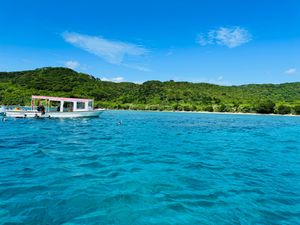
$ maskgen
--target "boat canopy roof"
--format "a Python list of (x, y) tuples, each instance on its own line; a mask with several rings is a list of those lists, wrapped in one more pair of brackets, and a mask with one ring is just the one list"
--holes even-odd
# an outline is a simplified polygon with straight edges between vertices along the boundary
[(60, 101), (75, 102), (89, 102), (93, 101), (93, 99), (89, 99), (73, 98), (69, 98), (59, 97), (43, 96), (37, 96), (33, 95), (32, 98), (32, 100), (37, 99), (47, 100), (54, 101)]

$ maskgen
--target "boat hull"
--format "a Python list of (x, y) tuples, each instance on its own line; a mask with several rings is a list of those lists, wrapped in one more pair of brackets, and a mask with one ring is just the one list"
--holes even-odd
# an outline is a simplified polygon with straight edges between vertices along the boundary
[(103, 109), (100, 109), (96, 110), (86, 111), (66, 112), (46, 112), (43, 116), (41, 112), (33, 111), (6, 111), (6, 115), (7, 117), (18, 118), (72, 118), (91, 117), (99, 117), (99, 115), (105, 110)]

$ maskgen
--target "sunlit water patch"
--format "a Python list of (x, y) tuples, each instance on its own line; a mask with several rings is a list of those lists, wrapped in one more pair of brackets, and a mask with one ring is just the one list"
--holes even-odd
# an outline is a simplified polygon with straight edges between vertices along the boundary
[(186, 113), (168, 113), (117, 111), (107, 111), (98, 119), (66, 119), (62, 120), (46, 119), (9, 119), (0, 123), (0, 223), (15, 224), (205, 224), (299, 224), (300, 218), (300, 117), (225, 115)]

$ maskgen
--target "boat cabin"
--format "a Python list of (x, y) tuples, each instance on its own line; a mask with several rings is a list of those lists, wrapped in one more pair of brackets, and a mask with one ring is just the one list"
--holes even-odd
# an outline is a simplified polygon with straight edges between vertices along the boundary
[(58, 97), (42, 96), (32, 96), (31, 101), (31, 110), (36, 110), (34, 109), (40, 106), (38, 105), (43, 105), (45, 112), (75, 112), (86, 111), (90, 111), (94, 109), (94, 100), (92, 99), (71, 98)]

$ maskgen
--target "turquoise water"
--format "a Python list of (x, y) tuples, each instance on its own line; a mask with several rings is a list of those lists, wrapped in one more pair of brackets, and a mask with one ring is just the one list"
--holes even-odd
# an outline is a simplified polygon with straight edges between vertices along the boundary
[(300, 117), (226, 115), (182, 113), (134, 112), (126, 111), (108, 111), (103, 113), (101, 118), (56, 120), (52, 119), (10, 119), (0, 124), (0, 224), (163, 224), (300, 224)]

